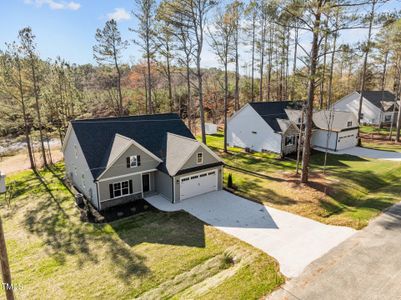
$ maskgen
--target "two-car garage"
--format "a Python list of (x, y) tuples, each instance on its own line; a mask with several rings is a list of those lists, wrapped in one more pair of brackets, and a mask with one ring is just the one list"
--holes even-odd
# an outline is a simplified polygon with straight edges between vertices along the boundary
[(179, 190), (180, 200), (182, 200), (202, 194), (218, 190), (218, 182), (219, 174), (218, 169), (213, 169), (211, 170), (203, 170), (202, 172), (191, 174), (186, 176), (182, 176), (179, 180)]

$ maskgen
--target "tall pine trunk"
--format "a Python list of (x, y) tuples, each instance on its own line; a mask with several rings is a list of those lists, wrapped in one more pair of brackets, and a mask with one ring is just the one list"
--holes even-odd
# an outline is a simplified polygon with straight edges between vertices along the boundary
[(315, 90), (315, 81), (316, 71), (318, 60), (318, 54), (319, 50), (318, 43), (320, 29), (322, 0), (319, 0), (317, 10), (314, 15), (315, 17), (313, 28), (313, 35), (311, 56), (311, 60), (309, 76), (308, 95), (306, 109), (305, 136), (303, 147), (302, 160), (302, 166), (301, 183), (307, 183), (309, 178), (309, 163), (310, 159), (312, 128), (312, 122), (313, 106)]
[(291, 100), (293, 101), (295, 98), (295, 77), (297, 62), (297, 56), (298, 38), (298, 28), (296, 24), (295, 26), (294, 43), (294, 48), (293, 67), (292, 73), (291, 88)]
[[(370, 18), (369, 23), (368, 36), (365, 54), (364, 58), (362, 76), (361, 80), (360, 93), (359, 101), (358, 116), (358, 122), (361, 122), (362, 118), (363, 95), (364, 89), (365, 91), (366, 78), (367, 64), (370, 47), (372, 31), (372, 27), (374, 18), (375, 10), (375, 6), (377, 2), (377, 0), (373, 0), (372, 5)], [(360, 130), (358, 130), (358, 141), (359, 145), (361, 145), (360, 134)]]
[(234, 110), (237, 111), (240, 109), (239, 96), (239, 82), (240, 78), (239, 69), (239, 55), (238, 51), (239, 45), (239, 18), (237, 18), (236, 23), (234, 35), (235, 55), (235, 81), (234, 102)]
[(39, 89), (37, 81), (37, 76), (35, 67), (35, 58), (34, 58), (31, 53), (30, 57), (30, 61), (31, 73), (32, 77), (34, 94), (35, 102), (35, 108), (38, 120), (39, 132), (41, 148), (41, 150), (43, 161), (44, 166), (46, 167), (48, 166), (45, 148), (44, 142), (43, 127), (40, 109), (39, 98)]

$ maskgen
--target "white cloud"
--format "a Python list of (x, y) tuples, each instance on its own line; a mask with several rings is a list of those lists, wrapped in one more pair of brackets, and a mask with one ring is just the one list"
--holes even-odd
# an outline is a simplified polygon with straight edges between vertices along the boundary
[(109, 13), (107, 16), (109, 20), (113, 19), (116, 21), (124, 21), (129, 20), (131, 19), (131, 15), (128, 11), (123, 8), (115, 8), (113, 12)]
[(54, 10), (76, 10), (80, 9), (81, 5), (82, 4), (72, 1), (68, 2), (64, 1), (44, 0), (25, 0), (24, 2), (27, 4), (37, 5), (35, 6), (40, 7), (46, 5), (51, 9)]

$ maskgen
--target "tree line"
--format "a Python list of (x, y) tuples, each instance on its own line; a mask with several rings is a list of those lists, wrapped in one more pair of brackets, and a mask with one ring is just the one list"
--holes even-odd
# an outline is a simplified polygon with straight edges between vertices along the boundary
[[(378, 12), (378, 7), (387, 0), (336, 1), (320, 0), (252, 0), (248, 1), (178, 0), (136, 0), (132, 13), (138, 21), (138, 26), (130, 29), (133, 39), (125, 40), (121, 35), (118, 23), (112, 19), (94, 33), (96, 42), (93, 46), (93, 56), (97, 64), (78, 65), (70, 63), (59, 57), (54, 60), (44, 60), (40, 58), (32, 29), (28, 27), (19, 31), (17, 41), (6, 44), (0, 54), (0, 65), (1, 135), (25, 135), (32, 168), (35, 167), (31, 146), (31, 135), (38, 137), (43, 164), (49, 164), (49, 151), (46, 147), (47, 135), (56, 133), (63, 141), (69, 121), (75, 118), (167, 112), (176, 112), (183, 118), (194, 133), (200, 129), (202, 140), (206, 144), (205, 125), (206, 120), (223, 124), (225, 134), (227, 118), (248, 101), (305, 100), (305, 126), (302, 156), (302, 181), (307, 183), (313, 108), (329, 108), (332, 103), (351, 91), (358, 90), (389, 89), (399, 97), (401, 93), (401, 23), (398, 11)], [(353, 44), (340, 44), (340, 38), (344, 31), (366, 29), (369, 34), (364, 42)], [(130, 44), (135, 44), (141, 51), (136, 63), (128, 63), (122, 59)], [(202, 55), (207, 50), (214, 54), (219, 65), (213, 68), (202, 68)], [(400, 140), (401, 116), (399, 114), (395, 140)]]

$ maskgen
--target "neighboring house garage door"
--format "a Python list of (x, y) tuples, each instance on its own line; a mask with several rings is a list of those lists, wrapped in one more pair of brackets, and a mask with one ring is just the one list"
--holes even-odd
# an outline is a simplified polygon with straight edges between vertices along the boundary
[(208, 170), (210, 171), (189, 175), (191, 176), (182, 177), (180, 181), (180, 201), (194, 196), (213, 191), (217, 190), (217, 180), (218, 174), (217, 170)]
[(358, 142), (357, 135), (358, 131), (356, 130), (352, 130), (348, 131), (340, 132), (338, 135), (337, 146), (337, 150), (341, 150), (354, 147), (356, 146)]

